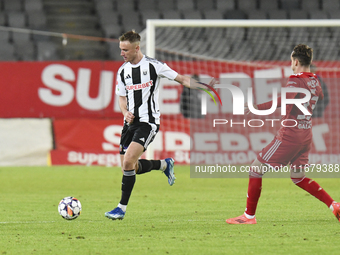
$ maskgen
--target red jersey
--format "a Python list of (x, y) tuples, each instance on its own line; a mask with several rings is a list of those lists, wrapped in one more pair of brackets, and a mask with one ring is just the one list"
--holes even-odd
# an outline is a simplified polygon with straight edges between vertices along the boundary
[[(286, 107), (286, 115), (283, 115), (281, 122), (284, 121), (277, 133), (275, 138), (280, 141), (289, 141), (296, 144), (301, 144), (310, 143), (312, 139), (312, 122), (311, 115), (304, 115), (298, 107), (294, 104), (288, 104)], [(311, 94), (311, 99), (307, 102), (303, 104), (306, 109), (312, 114), (314, 108), (319, 98), (321, 101), (323, 98), (323, 94), (322, 89), (316, 75), (312, 73), (308, 72), (304, 72), (296, 74), (290, 76), (286, 85), (286, 87), (299, 88), (303, 88), (308, 90)], [(302, 93), (287, 93), (286, 97), (290, 99), (297, 98), (304, 98), (306, 95)], [(265, 103), (257, 105), (259, 110), (271, 109), (272, 101)], [(282, 106), (281, 105), (281, 97), (278, 98), (278, 107)], [(291, 127), (284, 127), (289, 126)]]

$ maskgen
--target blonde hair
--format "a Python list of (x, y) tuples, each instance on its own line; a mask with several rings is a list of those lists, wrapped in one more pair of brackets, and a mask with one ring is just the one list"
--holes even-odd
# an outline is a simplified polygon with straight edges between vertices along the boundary
[(119, 38), (120, 41), (129, 41), (131, 43), (139, 43), (141, 39), (140, 35), (136, 32), (132, 30), (133, 31), (129, 31), (125, 33), (121, 36)]

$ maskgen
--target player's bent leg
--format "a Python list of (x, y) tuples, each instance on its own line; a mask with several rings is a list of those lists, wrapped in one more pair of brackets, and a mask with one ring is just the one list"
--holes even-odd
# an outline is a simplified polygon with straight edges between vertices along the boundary
[(166, 158), (165, 160), (153, 160), (139, 159), (138, 162), (138, 166), (136, 172), (138, 175), (150, 172), (152, 170), (159, 170), (163, 172), (166, 176), (168, 180), (169, 185), (172, 186), (174, 183), (176, 178), (174, 172), (174, 159), (170, 158)]
[(144, 147), (140, 144), (135, 142), (131, 142), (131, 143), (126, 151), (125, 156), (124, 154), (123, 169), (126, 170), (135, 170), (138, 163), (138, 161), (139, 157), (143, 154), (144, 150)]
[(318, 183), (313, 180), (309, 178), (305, 177), (305, 174), (303, 170), (297, 172), (295, 168), (294, 167), (294, 172), (291, 168), (291, 179), (295, 185), (296, 184), (299, 187), (303, 189), (321, 201), (327, 205), (338, 220), (339, 222), (340, 220), (340, 203), (335, 202), (331, 197)]

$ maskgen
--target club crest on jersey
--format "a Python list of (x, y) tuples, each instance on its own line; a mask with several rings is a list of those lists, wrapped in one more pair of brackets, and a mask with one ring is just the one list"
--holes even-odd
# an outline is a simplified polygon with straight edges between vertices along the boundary
[(153, 81), (151, 80), (145, 83), (139, 84), (130, 85), (126, 86), (126, 89), (129, 90), (139, 90), (149, 87), (153, 86)]
[(147, 70), (143, 70), (143, 75), (147, 75), (148, 71), (147, 73)]

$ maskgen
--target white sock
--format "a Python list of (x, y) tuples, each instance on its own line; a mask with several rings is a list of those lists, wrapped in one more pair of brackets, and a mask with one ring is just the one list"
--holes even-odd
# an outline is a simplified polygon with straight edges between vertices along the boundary
[(167, 164), (165, 160), (160, 160), (161, 162), (161, 166), (160, 170), (164, 171), (166, 169), (167, 165)]
[(126, 209), (127, 205), (123, 205), (119, 203), (117, 207), (121, 208), (123, 212), (126, 212)]
[(254, 219), (255, 217), (255, 215), (249, 215), (246, 213), (244, 213), (244, 214), (247, 219)]

